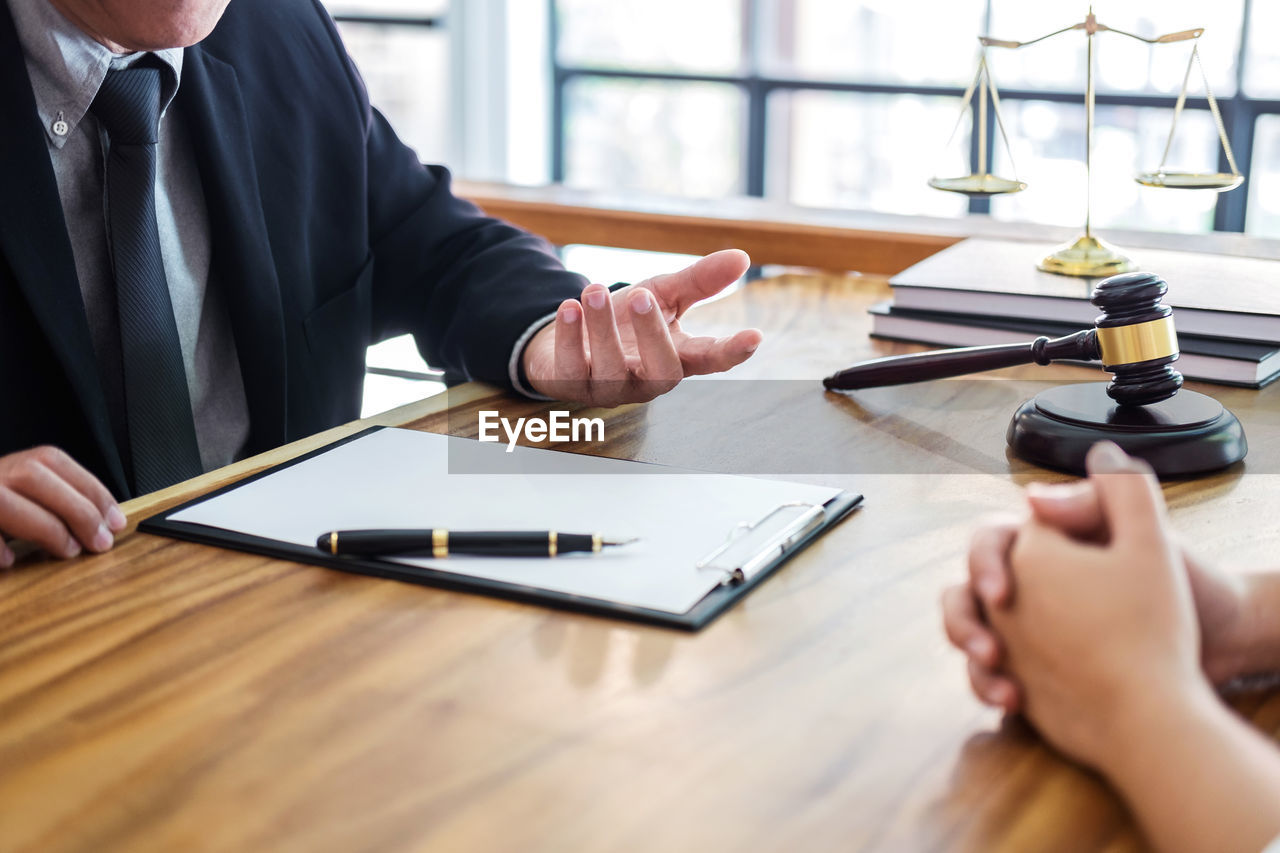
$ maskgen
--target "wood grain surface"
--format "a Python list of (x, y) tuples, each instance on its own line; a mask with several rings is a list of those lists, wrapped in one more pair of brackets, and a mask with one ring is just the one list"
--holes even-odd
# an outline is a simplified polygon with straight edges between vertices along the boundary
[[(703, 254), (729, 247), (746, 250), (757, 264), (788, 264), (826, 270), (856, 270), (863, 273), (891, 275), (967, 237), (980, 236), (1009, 240), (1063, 243), (1079, 237), (1079, 228), (998, 220), (985, 216), (929, 217), (856, 210), (799, 207), (774, 200), (744, 197), (696, 199), (577, 189), (559, 185), (525, 187), (494, 183), (459, 181), (455, 189), (488, 212), (541, 235), (557, 245), (580, 243), (655, 251)], [(1162, 249), (1222, 255), (1280, 259), (1280, 240), (1231, 233), (1177, 234), (1109, 229), (1102, 235), (1125, 249)]]
[[(845, 484), (866, 494), (866, 505), (707, 629), (693, 635), (359, 576), (143, 535), (126, 535), (111, 553), (63, 562), (28, 559), (0, 576), (0, 849), (28, 851), (87, 850), (1133, 850), (1145, 846), (1124, 807), (1101, 780), (1060, 759), (1024, 727), (980, 706), (968, 693), (960, 657), (945, 644), (937, 605), (942, 586), (962, 576), (967, 537), (984, 514), (1017, 509), (1021, 484), (1063, 477), (1008, 458), (1003, 431), (1016, 403), (1048, 382), (1096, 378), (1085, 368), (1023, 366), (989, 376), (838, 395), (823, 392), (817, 379), (860, 358), (910, 349), (869, 339), (865, 308), (887, 292), (883, 279), (786, 275), (752, 284), (691, 314), (690, 326), (714, 335), (752, 324), (767, 334), (758, 355), (726, 379), (691, 381), (660, 402), (610, 411), (604, 446), (565, 448), (697, 467)], [(1273, 562), (1280, 540), (1274, 505), (1280, 467), (1279, 392), (1196, 387), (1219, 397), (1242, 418), (1252, 446), (1247, 464), (1208, 479), (1166, 485), (1174, 519), (1202, 555), (1240, 568)], [(547, 409), (473, 384), (376, 419), (417, 428), (474, 435), (480, 406), (508, 415)], [(363, 426), (355, 424), (129, 504), (131, 520)], [(1280, 703), (1268, 692), (1233, 699), (1267, 733), (1280, 732)]]

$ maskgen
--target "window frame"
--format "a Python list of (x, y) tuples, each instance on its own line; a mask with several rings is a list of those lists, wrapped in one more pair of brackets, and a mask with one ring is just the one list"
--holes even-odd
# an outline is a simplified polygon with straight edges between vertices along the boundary
[[(566, 171), (566, 90), (574, 80), (591, 79), (725, 84), (738, 88), (746, 102), (747, 117), (744, 131), (743, 182), (748, 196), (765, 196), (770, 95), (776, 92), (820, 91), (870, 95), (902, 95), (959, 97), (965, 93), (962, 87), (948, 86), (849, 82), (760, 74), (759, 40), (762, 0), (742, 0), (746, 74), (722, 74), (595, 67), (561, 62), (559, 51), (560, 22), (557, 0), (547, 0), (549, 61), (551, 72), (551, 121), (550, 170), (552, 182), (563, 183)], [(1213, 231), (1243, 232), (1246, 224), (1257, 119), (1264, 115), (1280, 115), (1280, 99), (1252, 98), (1245, 93), (1244, 81), (1248, 52), (1248, 36), (1253, 0), (1244, 0), (1235, 70), (1235, 93), (1229, 98), (1216, 98), (1236, 159), (1243, 169), (1246, 180), (1236, 191), (1217, 194), (1213, 220)], [(1174, 95), (1105, 93), (1095, 95), (1096, 105), (1172, 109), (1178, 100)], [(1083, 104), (1084, 92), (1001, 87), (1000, 98), (1006, 101), (1040, 100), (1058, 103)], [(973, 131), (970, 135), (970, 169), (991, 171), (996, 146), (989, 146), (987, 164), (978, 164), (977, 110), (972, 110)], [(968, 213), (990, 213), (990, 199), (970, 197)], [(1207, 97), (1187, 97), (1185, 108), (1209, 112)], [(995, 138), (995, 111), (987, 110), (987, 137)], [(1230, 171), (1225, 155), (1219, 145), (1218, 170)], [(989, 24), (991, 11), (987, 0), (984, 18)]]

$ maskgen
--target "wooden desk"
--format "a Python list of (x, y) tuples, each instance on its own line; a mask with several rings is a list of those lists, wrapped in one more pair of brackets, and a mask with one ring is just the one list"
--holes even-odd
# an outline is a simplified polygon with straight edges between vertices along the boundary
[[(751, 472), (791, 469), (865, 491), (866, 507), (696, 636), (362, 577), (134, 534), (105, 556), (27, 564), (0, 574), (0, 849), (171, 850), (729, 850), (1136, 849), (1143, 845), (1125, 810), (1108, 789), (969, 697), (960, 656), (947, 648), (937, 602), (942, 586), (961, 576), (967, 538), (980, 515), (1015, 508), (1021, 483), (1059, 477), (1005, 457), (1002, 431), (1014, 405), (1044, 377), (1090, 378), (1083, 368), (1019, 368), (993, 380), (937, 383), (844, 396), (823, 394), (815, 379), (837, 366), (896, 347), (868, 340), (865, 307), (885, 294), (881, 279), (792, 276), (761, 282), (697, 311), (692, 324), (716, 334), (748, 323), (765, 329), (767, 341), (735, 386), (725, 381), (610, 414), (606, 453)], [(1241, 416), (1252, 444), (1247, 469), (1166, 488), (1177, 522), (1204, 554), (1243, 565), (1273, 562), (1280, 536), (1274, 506), (1280, 457), (1280, 390), (1248, 391), (1212, 390)], [(469, 385), (376, 420), (474, 434), (476, 407), (498, 402), (506, 413), (542, 408)], [(258, 458), (128, 507), (132, 519), (274, 460)], [(1238, 705), (1269, 733), (1280, 727), (1280, 701), (1254, 694)], [(273, 454), (281, 458), (326, 440), (322, 437)]]

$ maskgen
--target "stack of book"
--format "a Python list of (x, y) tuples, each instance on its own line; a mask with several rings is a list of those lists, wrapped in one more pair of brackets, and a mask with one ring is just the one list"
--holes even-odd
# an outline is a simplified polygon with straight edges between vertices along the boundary
[[(873, 306), (873, 336), (951, 347), (1015, 343), (1043, 335), (1057, 337), (1091, 327), (1100, 311), (1087, 300), (1096, 281), (1039, 272), (1034, 261), (1053, 250), (1053, 246), (971, 237), (892, 277), (893, 300)], [(1142, 268), (1160, 275), (1170, 286), (1164, 302), (1173, 307), (1181, 355), (1175, 366), (1189, 379), (1260, 388), (1280, 375), (1280, 261), (1145, 249), (1136, 259)]]

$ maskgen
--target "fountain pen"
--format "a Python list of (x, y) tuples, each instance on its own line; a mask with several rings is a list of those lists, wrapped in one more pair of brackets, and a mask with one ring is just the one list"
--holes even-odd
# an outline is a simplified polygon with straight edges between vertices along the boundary
[(441, 528), (428, 529), (388, 529), (342, 530), (327, 532), (318, 537), (316, 545), (319, 550), (332, 555), (373, 556), (426, 556), (444, 558), (454, 554), (512, 557), (551, 557), (570, 552), (600, 552), (604, 547), (629, 544), (636, 539), (606, 539), (600, 534), (576, 534), (551, 531), (452, 531)]

